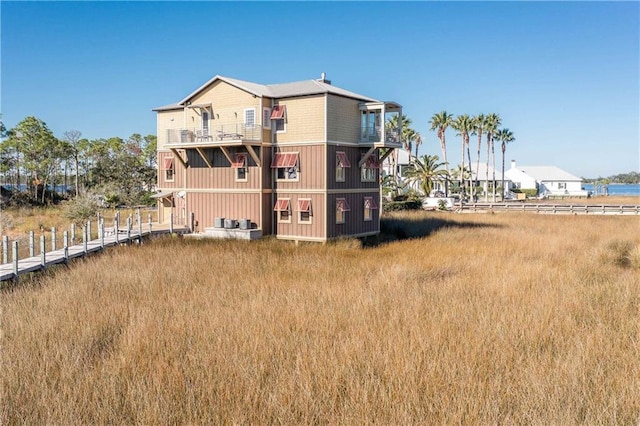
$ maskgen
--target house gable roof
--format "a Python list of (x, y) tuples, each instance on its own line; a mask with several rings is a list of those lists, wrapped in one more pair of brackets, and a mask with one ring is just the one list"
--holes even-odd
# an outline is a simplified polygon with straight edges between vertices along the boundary
[(540, 182), (545, 181), (582, 181), (582, 178), (573, 175), (555, 166), (519, 166), (516, 168), (535, 179), (535, 180)]
[(216, 81), (222, 81), (256, 96), (274, 98), (282, 98), (304, 96), (328, 93), (363, 101), (368, 102), (379, 102), (378, 100), (352, 92), (342, 88), (316, 80), (308, 80), (277, 84), (265, 85), (241, 80), (223, 76), (216, 75), (193, 92), (176, 104), (155, 108), (154, 111), (159, 111), (179, 108)]

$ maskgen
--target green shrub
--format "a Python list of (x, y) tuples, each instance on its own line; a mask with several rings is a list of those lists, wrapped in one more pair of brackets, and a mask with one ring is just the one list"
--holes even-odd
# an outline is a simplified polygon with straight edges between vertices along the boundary
[(527, 189), (513, 189), (512, 192), (517, 193), (522, 193), (526, 194), (527, 197), (536, 197), (538, 194), (538, 189), (536, 188), (529, 188)]
[(383, 202), (383, 211), (393, 211), (414, 210), (418, 210), (422, 208), (422, 200), (410, 199), (408, 200)]

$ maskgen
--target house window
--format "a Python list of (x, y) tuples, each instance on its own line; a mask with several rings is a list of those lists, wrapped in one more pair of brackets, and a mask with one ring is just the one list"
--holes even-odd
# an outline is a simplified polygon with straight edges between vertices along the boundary
[(566, 189), (567, 185), (566, 186), (566, 182), (559, 182), (558, 185), (558, 189)]
[(263, 127), (267, 129), (271, 129), (271, 108), (267, 107), (263, 108), (263, 118), (262, 123)]
[(311, 199), (299, 199), (297, 204), (298, 216), (298, 223), (305, 224), (312, 224), (312, 218)]
[(336, 224), (340, 224), (345, 223), (345, 212), (350, 211), (350, 208), (345, 198), (337, 198), (336, 201)]
[(173, 157), (166, 157), (163, 164), (165, 173), (165, 181), (174, 181), (174, 176), (175, 172), (174, 167)]
[(247, 181), (247, 154), (242, 153), (240, 154), (235, 154), (233, 164), (232, 162), (232, 166), (236, 171), (235, 181)]
[(290, 199), (278, 198), (274, 208), (278, 215), (278, 222), (283, 223), (291, 223)]
[(202, 134), (205, 138), (209, 136), (209, 113), (206, 111), (202, 111)]
[(271, 117), (270, 115), (271, 120), (274, 120), (274, 126), (276, 133), (282, 133), (286, 132), (286, 105), (276, 105), (272, 107)]
[(276, 180), (290, 180), (295, 181), (299, 180), (299, 170), (298, 153), (280, 152), (274, 154), (273, 160), (271, 166), (272, 169), (276, 169)]
[(254, 128), (255, 126), (255, 108), (249, 108), (244, 110), (244, 122), (245, 128)]
[(379, 163), (372, 153), (362, 165), (361, 172), (361, 182), (375, 182), (377, 177), (377, 171), (379, 168)]
[(336, 182), (345, 182), (345, 168), (351, 167), (350, 163), (345, 152), (337, 151), (336, 154)]
[(378, 207), (373, 197), (364, 197), (364, 220), (367, 221), (371, 221), (373, 218), (373, 214), (372, 210), (377, 209), (378, 209)]

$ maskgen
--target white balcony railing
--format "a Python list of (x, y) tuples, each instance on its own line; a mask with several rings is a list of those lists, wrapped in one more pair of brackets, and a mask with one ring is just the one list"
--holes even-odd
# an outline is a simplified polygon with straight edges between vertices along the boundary
[[(377, 143), (382, 142), (382, 129), (379, 128), (363, 127), (361, 129), (361, 142), (370, 142)], [(401, 140), (400, 135), (397, 129), (393, 128), (389, 129), (384, 129), (384, 142), (392, 144), (400, 144)]]
[(262, 126), (258, 125), (248, 126), (242, 123), (236, 124), (231, 124), (211, 126), (209, 130), (198, 128), (176, 129), (167, 129), (167, 143), (187, 143), (210, 142), (247, 141), (262, 141)]

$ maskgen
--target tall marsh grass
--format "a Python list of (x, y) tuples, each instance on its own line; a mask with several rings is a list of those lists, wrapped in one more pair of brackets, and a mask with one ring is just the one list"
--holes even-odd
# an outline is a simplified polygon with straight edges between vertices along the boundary
[(640, 412), (640, 264), (618, 261), (620, 252), (637, 253), (640, 242), (638, 217), (539, 216), (514, 214), (478, 215), (416, 212), (396, 214), (385, 219), (386, 243), (368, 248), (345, 241), (324, 245), (298, 245), (268, 239), (256, 242), (161, 239), (145, 245), (114, 249), (42, 278), (38, 285), (19, 286), (2, 293), (1, 424), (338, 424), (343, 423), (416, 424), (525, 424), (639, 424)]

